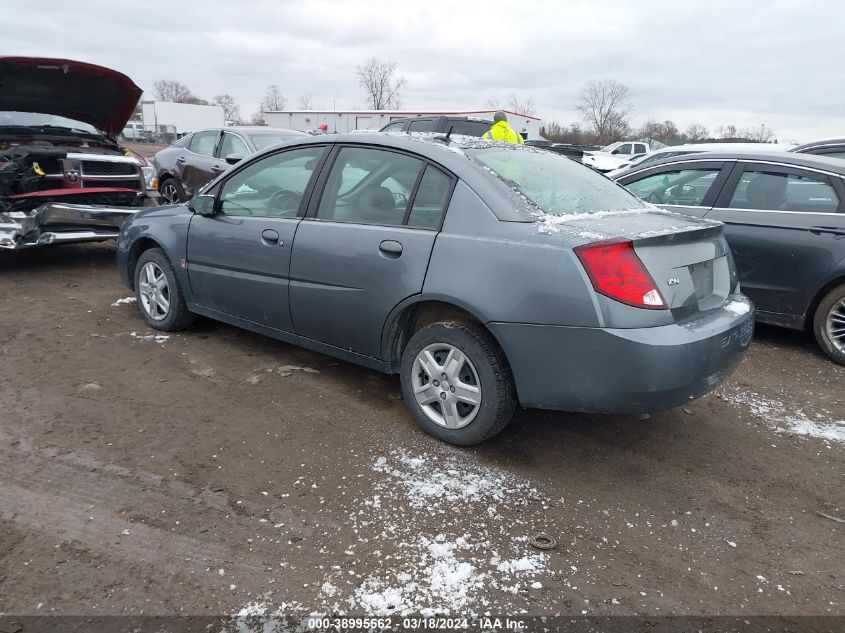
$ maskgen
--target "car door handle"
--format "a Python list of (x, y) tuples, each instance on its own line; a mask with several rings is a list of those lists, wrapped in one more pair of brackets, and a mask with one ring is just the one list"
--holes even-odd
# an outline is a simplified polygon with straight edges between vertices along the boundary
[(213, 165), (211, 168), (212, 171), (217, 172), (221, 172), (225, 169), (222, 167), (217, 165)]
[(823, 226), (810, 226), (809, 231), (814, 234), (819, 235), (825, 233), (833, 234), (839, 236), (845, 236), (845, 229), (839, 227)]
[(403, 253), (403, 247), (400, 242), (393, 240), (385, 240), (380, 243), (379, 250), (382, 256), (389, 258), (398, 258)]
[(280, 237), (277, 231), (270, 229), (265, 229), (261, 235), (262, 241), (270, 245), (274, 245), (276, 244), (283, 245), (284, 243), (280, 239)]
[(186, 163), (186, 158), (184, 157), (180, 157), (176, 159), (176, 161), (177, 163), (182, 164)]

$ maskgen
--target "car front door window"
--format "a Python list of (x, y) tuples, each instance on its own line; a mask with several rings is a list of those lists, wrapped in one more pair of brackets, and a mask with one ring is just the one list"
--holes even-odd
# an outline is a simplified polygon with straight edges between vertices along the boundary
[(220, 196), (220, 212), (228, 216), (291, 217), (295, 217), (299, 210), (305, 190), (324, 151), (324, 147), (309, 147), (284, 152), (264, 158), (239, 171), (224, 183)]
[(251, 153), (245, 141), (238, 135), (228, 132), (224, 132), (223, 138), (219, 154), (220, 158), (224, 159), (229, 156), (234, 155), (245, 157)]
[(710, 169), (685, 169), (658, 173), (630, 183), (625, 185), (630, 191), (642, 199), (655, 204), (686, 206), (697, 206), (702, 205), (704, 199), (721, 171), (715, 167)]

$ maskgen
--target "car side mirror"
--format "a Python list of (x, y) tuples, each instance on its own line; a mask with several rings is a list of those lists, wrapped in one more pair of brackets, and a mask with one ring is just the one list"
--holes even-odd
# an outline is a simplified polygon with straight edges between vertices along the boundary
[(239, 162), (245, 158), (245, 156), (241, 154), (232, 154), (226, 155), (225, 162), (230, 165), (233, 165)]
[(215, 208), (216, 196), (212, 195), (199, 195), (192, 198), (188, 205), (190, 210), (200, 215), (209, 217), (215, 215), (216, 211)]

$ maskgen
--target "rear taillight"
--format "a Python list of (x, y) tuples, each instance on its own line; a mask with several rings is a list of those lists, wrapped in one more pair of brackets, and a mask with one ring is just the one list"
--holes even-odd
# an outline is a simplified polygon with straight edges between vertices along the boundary
[(585, 269), (596, 291), (610, 298), (635, 307), (650, 309), (666, 309), (667, 305), (655, 282), (636, 253), (632, 241), (620, 238), (597, 242), (577, 247), (574, 250)]

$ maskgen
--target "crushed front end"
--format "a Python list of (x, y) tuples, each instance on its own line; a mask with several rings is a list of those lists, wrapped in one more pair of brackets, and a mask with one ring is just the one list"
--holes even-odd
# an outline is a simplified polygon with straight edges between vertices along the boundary
[(144, 170), (135, 157), (97, 147), (64, 149), (53, 147), (27, 146), (6, 146), (0, 145), (0, 249), (19, 249), (54, 243), (98, 241), (116, 238), (123, 221), (142, 207), (157, 204), (157, 193), (148, 191)]

